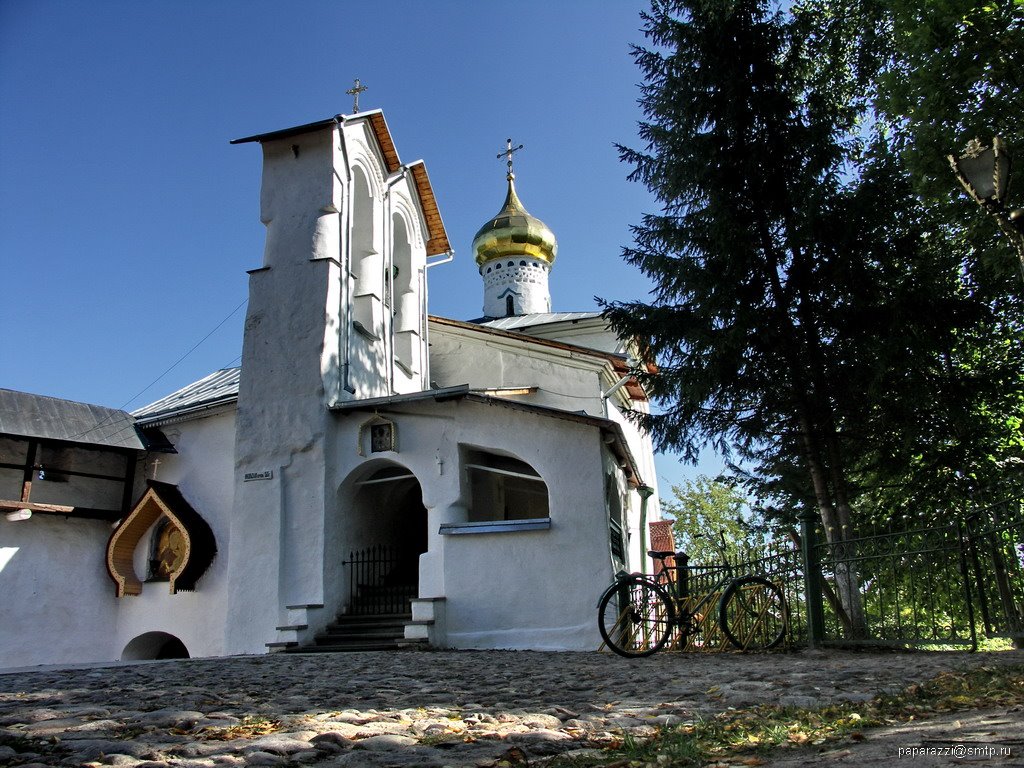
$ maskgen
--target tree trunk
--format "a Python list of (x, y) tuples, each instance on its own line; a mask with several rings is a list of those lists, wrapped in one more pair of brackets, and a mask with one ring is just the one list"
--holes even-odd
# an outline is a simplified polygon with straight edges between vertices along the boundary
[(831, 556), (829, 560), (833, 563), (837, 595), (849, 620), (848, 630), (850, 640), (864, 639), (868, 637), (867, 619), (860, 590), (859, 574), (853, 562), (854, 553), (851, 544), (847, 539), (850, 517), (850, 508), (844, 497), (839, 505), (833, 502), (834, 495), (829, 486), (817, 443), (816, 436), (812, 436), (806, 416), (802, 416), (800, 420), (805, 457)]

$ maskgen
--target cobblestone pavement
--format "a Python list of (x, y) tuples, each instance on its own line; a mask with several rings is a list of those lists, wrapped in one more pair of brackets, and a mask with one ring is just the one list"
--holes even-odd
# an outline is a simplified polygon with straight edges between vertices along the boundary
[[(537, 764), (552, 755), (569, 753), (580, 758), (628, 733), (642, 737), (657, 728), (725, 710), (766, 702), (810, 706), (842, 700), (862, 701), (928, 678), (944, 670), (1024, 662), (1024, 651), (995, 654), (802, 652), (781, 654), (692, 656), (663, 653), (647, 659), (625, 660), (608, 654), (458, 651), (410, 651), (377, 654), (287, 655), (136, 663), (0, 673), (0, 766), (126, 766), (133, 768), (302, 765), (307, 766), (485, 766)], [(975, 713), (986, 738), (997, 739), (993, 717), (1012, 724), (1024, 719), (1019, 713)], [(911, 730), (885, 746), (883, 760), (897, 759), (897, 748), (926, 744)], [(860, 744), (833, 751), (830, 760), (859, 765)], [(821, 756), (789, 751), (779, 765), (814, 764)], [(985, 762), (1021, 765), (1024, 744), (1013, 747), (1014, 757)], [(953, 721), (930, 736), (931, 740), (955, 736)]]

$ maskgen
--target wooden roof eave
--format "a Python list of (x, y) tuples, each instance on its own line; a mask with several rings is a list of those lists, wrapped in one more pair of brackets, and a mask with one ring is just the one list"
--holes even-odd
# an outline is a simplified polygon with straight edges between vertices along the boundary
[(408, 165), (414, 180), (428, 232), (428, 240), (426, 246), (426, 256), (432, 256), (444, 254), (451, 252), (451, 247), (443, 221), (441, 217), (425, 165), (421, 159)]

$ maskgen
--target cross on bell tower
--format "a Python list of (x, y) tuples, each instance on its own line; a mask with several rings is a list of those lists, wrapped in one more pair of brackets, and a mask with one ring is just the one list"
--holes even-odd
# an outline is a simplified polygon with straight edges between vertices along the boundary
[(356, 78), (353, 87), (345, 91), (345, 93), (354, 97), (353, 114), (359, 113), (359, 94), (368, 90), (368, 87), (360, 83), (360, 79)]

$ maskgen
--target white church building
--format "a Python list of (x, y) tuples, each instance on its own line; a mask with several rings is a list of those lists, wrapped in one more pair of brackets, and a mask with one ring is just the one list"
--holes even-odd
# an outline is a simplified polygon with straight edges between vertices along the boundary
[(382, 111), (369, 111), (240, 139), (263, 147), (260, 217), (266, 228), (264, 263), (250, 272), (241, 368), (222, 369), (133, 413), (0, 389), (0, 667), (86, 661), (412, 646), (595, 650), (600, 646), (595, 603), (617, 571), (639, 569), (650, 523), (659, 519), (652, 444), (623, 414), (648, 408), (645, 393), (628, 372), (638, 356), (633, 342), (616, 338), (598, 312), (552, 312), (548, 281), (558, 250), (552, 230), (527, 212), (516, 194), (510, 156), (506, 201), (471, 244), (482, 282), (483, 317), (465, 322), (433, 316), (428, 311), (427, 270), (451, 260), (451, 249), (424, 163), (401, 163)]

